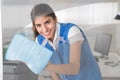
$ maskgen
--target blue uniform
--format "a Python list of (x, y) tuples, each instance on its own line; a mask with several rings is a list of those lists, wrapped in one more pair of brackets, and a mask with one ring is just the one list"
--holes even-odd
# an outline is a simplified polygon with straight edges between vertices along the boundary
[[(75, 75), (69, 75), (59, 74), (60, 78), (63, 80), (102, 80), (102, 78), (99, 67), (95, 59), (92, 54), (88, 41), (83, 31), (78, 27), (81, 32), (84, 39), (84, 40), (81, 47), (82, 49), (81, 48), (80, 65), (80, 69), (79, 74)], [(77, 27), (76, 25), (69, 23), (60, 23), (60, 36), (59, 34), (60, 38), (59, 36), (60, 40), (59, 38), (59, 44), (57, 48), (52, 55), (51, 59), (50, 60), (51, 63), (54, 64), (69, 64), (70, 49), (70, 45), (68, 37), (68, 33), (71, 27), (75, 26)], [(39, 36), (38, 39), (39, 40)], [(41, 41), (37, 41), (39, 42)]]

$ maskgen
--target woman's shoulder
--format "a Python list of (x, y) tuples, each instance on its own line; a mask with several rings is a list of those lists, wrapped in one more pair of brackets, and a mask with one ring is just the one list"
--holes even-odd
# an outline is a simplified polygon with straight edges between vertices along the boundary
[(76, 25), (72, 23), (59, 23), (61, 31), (66, 33), (66, 32), (70, 34), (71, 35), (73, 35), (81, 33), (80, 28)]

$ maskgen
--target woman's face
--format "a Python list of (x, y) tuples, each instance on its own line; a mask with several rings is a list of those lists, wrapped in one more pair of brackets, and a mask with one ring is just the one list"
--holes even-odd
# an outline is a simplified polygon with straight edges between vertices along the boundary
[(56, 23), (57, 21), (50, 16), (43, 16), (36, 18), (34, 21), (36, 29), (38, 32), (40, 34), (46, 38), (50, 40), (53, 40), (55, 33), (56, 27)]

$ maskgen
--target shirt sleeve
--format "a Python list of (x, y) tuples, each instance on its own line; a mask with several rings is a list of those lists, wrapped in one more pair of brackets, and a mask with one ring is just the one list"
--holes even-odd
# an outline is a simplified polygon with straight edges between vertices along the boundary
[(80, 31), (76, 26), (72, 26), (74, 27), (71, 27), (68, 33), (68, 38), (70, 43), (72, 43), (78, 41), (83, 41), (84, 39), (81, 32)]

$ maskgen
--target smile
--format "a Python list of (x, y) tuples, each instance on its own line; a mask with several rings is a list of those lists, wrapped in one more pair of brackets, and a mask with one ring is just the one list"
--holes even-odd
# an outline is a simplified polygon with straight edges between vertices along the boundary
[(52, 31), (46, 31), (48, 32), (44, 32), (43, 35), (45, 36), (49, 36), (51, 32)]

